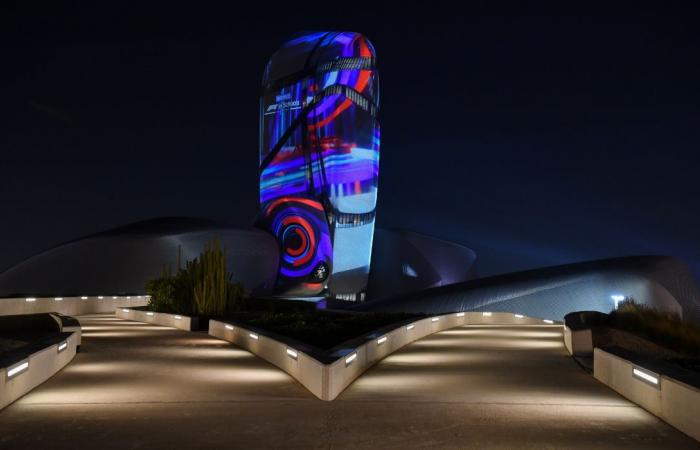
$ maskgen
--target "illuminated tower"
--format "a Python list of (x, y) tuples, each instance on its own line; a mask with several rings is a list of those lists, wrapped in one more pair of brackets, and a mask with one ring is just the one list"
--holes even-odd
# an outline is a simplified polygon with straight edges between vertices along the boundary
[(280, 263), (275, 293), (286, 296), (326, 296), (347, 300), (363, 300), (367, 283), (376, 209), (380, 136), (377, 118), (379, 98), (375, 53), (370, 41), (356, 32), (307, 32), (295, 36), (284, 44), (269, 60), (264, 75), (261, 102), (260, 157), (260, 211), (257, 224), (275, 235), (280, 247)]

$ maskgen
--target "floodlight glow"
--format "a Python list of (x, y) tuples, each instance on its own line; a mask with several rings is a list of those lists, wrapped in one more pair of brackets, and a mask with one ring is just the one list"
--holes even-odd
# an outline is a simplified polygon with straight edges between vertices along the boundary
[(57, 301), (61, 301), (64, 299), (61, 297), (55, 297), (54, 300)]
[(57, 350), (59, 351), (57, 352), (61, 352), (66, 349), (68, 344), (65, 341), (60, 344), (59, 345)]
[(259, 338), (259, 336), (257, 334), (253, 333), (249, 333), (249, 337), (254, 340), (258, 340)]
[(26, 361), (12, 368), (7, 369), (7, 377), (9, 378), (19, 374), (20, 373), (26, 370), (29, 366), (29, 363), (30, 362)]
[(462, 317), (466, 314), (464, 312), (460, 312), (456, 314), (456, 317)]
[(543, 323), (544, 322), (548, 324), (552, 324), (555, 323), (551, 320), (547, 319), (543, 319)]
[(36, 298), (31, 297), (29, 298), (24, 299), (27, 301), (25, 302), (35, 302), (36, 300)]
[(225, 328), (229, 330), (233, 330), (235, 328), (231, 325), (226, 324), (225, 327)]
[(491, 316), (493, 314), (490, 312), (484, 312), (483, 311), (482, 316), (487, 317)]
[(292, 358), (296, 360), (298, 356), (298, 353), (294, 350), (290, 348), (287, 348), (286, 350), (286, 354)]
[(431, 320), (431, 322), (436, 322), (440, 320), (439, 317), (433, 317)]
[(658, 384), (659, 381), (657, 377), (655, 377), (650, 374), (640, 370), (636, 368), (633, 368), (633, 375), (637, 376), (638, 377), (655, 385), (659, 385)]
[(411, 330), (416, 326), (413, 324), (409, 324), (411, 325), (407, 325), (406, 328), (407, 332), (409, 330)]
[(352, 354), (345, 359), (346, 366), (352, 363), (357, 357), (357, 353), (356, 352)]
[(519, 318), (519, 319), (524, 317), (523, 315), (519, 314), (515, 314), (515, 316), (514, 314), (515, 318)]
[(182, 318), (183, 317), (179, 315), (175, 315), (174, 318), (176, 320), (181, 320)]
[(103, 297), (105, 296), (99, 296), (96, 298), (101, 299), (105, 298)]
[(150, 316), (154, 316), (154, 313), (152, 312), (147, 312), (147, 315)]
[(82, 300), (86, 300), (89, 298), (86, 296), (82, 296), (81, 298)]
[(384, 336), (382, 337), (377, 340), (377, 344), (380, 345), (387, 341), (387, 336)]
[(625, 300), (625, 296), (621, 295), (611, 295), (611, 299), (613, 300), (615, 309), (617, 309), (619, 305), (619, 303)]

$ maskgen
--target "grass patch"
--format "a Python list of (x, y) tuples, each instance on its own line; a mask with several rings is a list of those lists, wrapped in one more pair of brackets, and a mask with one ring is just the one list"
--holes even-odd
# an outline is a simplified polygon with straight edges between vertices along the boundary
[(700, 327), (695, 324), (682, 320), (678, 314), (659, 311), (631, 301), (627, 301), (619, 305), (618, 309), (611, 312), (604, 321), (606, 325), (639, 335), (667, 348), (695, 357), (700, 356)]

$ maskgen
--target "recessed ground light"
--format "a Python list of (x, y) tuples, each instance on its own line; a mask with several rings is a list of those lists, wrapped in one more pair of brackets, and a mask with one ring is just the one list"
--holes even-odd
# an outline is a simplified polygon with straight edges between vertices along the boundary
[(231, 325), (227, 324), (226, 323), (225, 328), (229, 330), (233, 330), (235, 328)]
[(488, 317), (492, 315), (492, 313), (490, 312), (484, 312), (481, 314), (485, 317)]
[(128, 296), (125, 298), (130, 299), (131, 299), (131, 296)]
[(112, 296), (112, 299), (117, 299), (117, 296)]
[(253, 333), (249, 333), (249, 337), (254, 340), (258, 340), (259, 338), (259, 336), (257, 334)]
[(286, 354), (290, 357), (296, 360), (298, 357), (298, 353), (294, 350), (290, 348), (287, 348), (286, 350)]
[(377, 340), (377, 344), (380, 345), (387, 341), (387, 336), (384, 336), (382, 337)]
[(129, 311), (129, 309), (122, 309), (122, 311), (128, 313)]
[(181, 320), (182, 318), (183, 317), (179, 315), (175, 315), (174, 318), (176, 320)]
[(61, 297), (55, 297), (54, 300), (57, 301), (61, 301), (64, 299)]
[(96, 298), (100, 299), (104, 299), (104, 296), (99, 296)]
[(10, 378), (15, 376), (28, 369), (29, 365), (29, 361), (26, 361), (22, 363), (11, 368), (7, 368), (7, 377)]
[(347, 366), (353, 362), (356, 358), (357, 357), (357, 353), (353, 353), (345, 359), (346, 366)]
[(150, 316), (154, 316), (154, 313), (152, 312), (147, 312), (147, 315)]
[(439, 317), (433, 317), (431, 320), (431, 322), (436, 322), (440, 320)]
[(515, 314), (514, 316), (517, 318), (523, 318), (524, 316), (520, 314)]
[(24, 299), (27, 301), (25, 302), (35, 302), (36, 300), (36, 298), (31, 297), (29, 298)]
[(544, 322), (548, 324), (553, 324), (554, 322), (554, 321), (547, 319), (543, 319), (543, 323)]
[(633, 375), (646, 381), (655, 385), (658, 385), (659, 380), (658, 379), (658, 378), (650, 374), (636, 368), (633, 368)]
[(409, 330), (411, 330), (416, 326), (413, 324), (409, 324), (411, 325), (407, 325), (406, 328), (407, 332)]
[(460, 312), (455, 315), (458, 317), (462, 317), (466, 314), (464, 312)]
[(82, 296), (81, 298), (82, 300), (86, 300), (89, 298), (86, 296)]
[(58, 351), (59, 353), (66, 349), (68, 345), (67, 342), (64, 341), (58, 345)]

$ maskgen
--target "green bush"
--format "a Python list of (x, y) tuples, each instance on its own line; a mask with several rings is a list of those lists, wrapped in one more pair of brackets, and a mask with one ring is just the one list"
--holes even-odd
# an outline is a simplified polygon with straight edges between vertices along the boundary
[(164, 269), (161, 277), (146, 282), (146, 290), (151, 297), (149, 303), (150, 308), (157, 311), (186, 314), (209, 316), (217, 316), (241, 310), (244, 303), (244, 290), (242, 284), (232, 282), (232, 274), (228, 272), (226, 264), (226, 251), (222, 249), (218, 238), (214, 238), (207, 245), (202, 253), (194, 260), (186, 262), (185, 268), (178, 268), (177, 273), (172, 275), (170, 267)]

